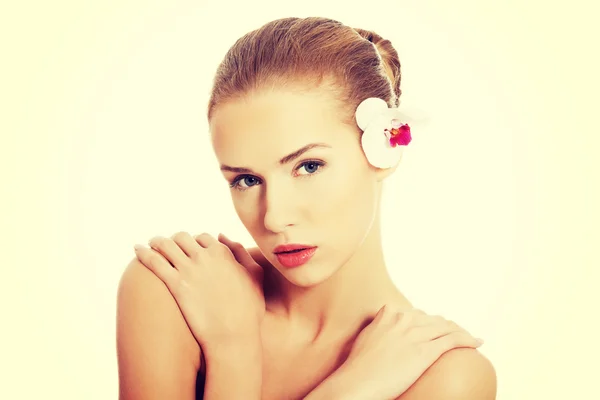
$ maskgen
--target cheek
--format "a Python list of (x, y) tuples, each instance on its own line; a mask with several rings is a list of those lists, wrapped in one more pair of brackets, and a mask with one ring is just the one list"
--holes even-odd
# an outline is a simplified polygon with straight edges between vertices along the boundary
[(250, 204), (254, 204), (248, 199), (241, 200), (243, 199), (236, 200), (234, 197), (233, 204), (238, 217), (245, 227), (247, 228), (250, 232), (256, 223), (257, 216), (256, 207), (251, 206)]
[(374, 191), (370, 184), (369, 178), (364, 172), (359, 170), (353, 171), (347, 169), (323, 183), (321, 195), (316, 197), (315, 201), (322, 205), (320, 208), (324, 214), (328, 215), (327, 220), (340, 226), (346, 226), (349, 224), (368, 224), (373, 215), (375, 202), (374, 197)]

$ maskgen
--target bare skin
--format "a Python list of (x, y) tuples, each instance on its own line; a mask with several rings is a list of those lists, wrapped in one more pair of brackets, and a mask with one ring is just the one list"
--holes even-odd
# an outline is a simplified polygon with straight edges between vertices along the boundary
[[(390, 286), (388, 291), (382, 292), (381, 297), (375, 295), (371, 304), (363, 303), (356, 313), (348, 312), (348, 325), (344, 328), (314, 336), (303, 330), (301, 326), (295, 326), (287, 319), (272, 311), (267, 311), (262, 327), (263, 347), (263, 399), (299, 399), (306, 395), (342, 365), (357, 335), (373, 318), (382, 304), (393, 304), (399, 311), (413, 308), (409, 301), (394, 287)], [(258, 248), (250, 248), (249, 252), (257, 262), (263, 266), (268, 275), (274, 274), (273, 267), (264, 257)], [(272, 294), (274, 298), (267, 302), (267, 309), (277, 309), (277, 298)], [(264, 292), (269, 293), (277, 289), (267, 285)], [(270, 279), (266, 279), (266, 284), (269, 285)]]
[[(232, 200), (238, 216), (258, 246), (249, 250), (252, 257), (263, 267), (266, 313), (260, 328), (262, 343), (262, 393), (262, 400), (302, 399), (342, 364), (358, 333), (369, 323), (384, 304), (389, 304), (400, 310), (413, 309), (412, 305), (393, 283), (387, 271), (381, 243), (379, 205), (383, 181), (396, 169), (376, 169), (368, 164), (360, 147), (359, 137), (352, 127), (341, 123), (338, 105), (329, 94), (319, 91), (300, 93), (273, 90), (257, 93), (220, 105), (210, 123), (213, 145), (220, 165), (248, 169), (244, 171), (222, 168), (225, 179), (244, 190), (231, 189)], [(118, 341), (121, 382), (121, 400), (172, 398), (193, 399), (196, 374), (204, 370), (201, 351), (169, 292), (139, 261), (133, 260), (122, 279), (119, 294)], [(411, 388), (400, 396), (401, 400), (430, 399), (464, 399), (491, 400), (495, 391), (495, 377), (490, 362), (474, 349), (460, 348), (445, 352)], [(305, 266), (290, 268), (281, 265), (273, 252), (276, 245), (298, 243), (319, 247), (314, 257)], [(328, 146), (312, 148), (285, 163), (278, 162), (283, 157), (311, 143), (324, 143)], [(165, 382), (161, 392), (157, 387), (158, 376)], [(448, 397), (449, 387), (457, 393), (457, 397)], [(471, 382), (484, 382), (476, 388)], [(129, 322), (136, 317), (135, 327)], [(153, 304), (143, 304), (152, 298)]]
[[(201, 349), (188, 327), (173, 298), (162, 282), (144, 267), (138, 260), (134, 259), (125, 271), (120, 286), (117, 342), (119, 350), (120, 400), (149, 400), (169, 398), (190, 399), (200, 398), (204, 380), (206, 365)], [(342, 332), (342, 336), (327, 338), (323, 336), (318, 341), (304, 344), (293, 342), (294, 336), (290, 336), (291, 326), (267, 312), (263, 325), (262, 394), (261, 399), (301, 399), (335, 371), (344, 360), (358, 330), (363, 327), (355, 327)], [(437, 399), (495, 399), (495, 372), (489, 361), (476, 350), (468, 348), (456, 348), (445, 353), (405, 392), (397, 399), (404, 400)], [(269, 269), (269, 265), (258, 248), (252, 248), (248, 251), (258, 263)], [(455, 397), (450, 396), (448, 392), (454, 390), (460, 393)], [(464, 396), (465, 389), (470, 391), (472, 397)], [(240, 361), (241, 357), (234, 356), (234, 361)]]
[[(348, 326), (360, 325), (365, 317), (377, 311), (388, 300), (406, 301), (390, 279), (384, 260), (380, 230), (379, 205), (383, 181), (396, 169), (376, 169), (367, 163), (361, 148), (359, 137), (354, 128), (341, 122), (338, 105), (326, 90), (298, 94), (290, 90), (280, 91), (274, 90), (251, 94), (247, 98), (226, 103), (217, 108), (211, 121), (212, 143), (221, 166), (245, 167), (252, 171), (243, 173), (223, 170), (224, 178), (231, 183), (235, 181), (242, 190), (231, 189), (232, 200), (238, 216), (251, 235), (272, 268), (268, 270), (275, 292), (267, 294), (268, 310), (275, 317), (287, 321), (293, 328), (293, 342), (310, 343), (346, 332)], [(294, 242), (319, 247), (308, 265), (297, 268), (287, 268), (281, 265), (273, 252), (276, 245)], [(311, 149), (282, 165), (277, 160), (312, 143), (322, 143), (328, 146)]]
[[(211, 122), (213, 145), (221, 165), (251, 168), (250, 178), (239, 182), (245, 191), (232, 190), (232, 199), (239, 217), (264, 253), (267, 310), (263, 330), (265, 382), (263, 392), (267, 398), (286, 398), (281, 391), (294, 395), (305, 394), (343, 362), (346, 347), (365, 324), (385, 303), (393, 303), (402, 308), (411, 308), (410, 303), (397, 289), (388, 275), (381, 246), (379, 218), (379, 202), (382, 182), (395, 169), (377, 170), (368, 165), (361, 150), (357, 134), (350, 126), (340, 123), (338, 106), (325, 91), (299, 95), (287, 90), (255, 93), (245, 100), (231, 102), (219, 107)], [(320, 246), (309, 265), (291, 269), (281, 266), (271, 251), (276, 245), (289, 242)], [(325, 143), (331, 148), (316, 148), (308, 151), (286, 165), (278, 165), (276, 160), (310, 143)], [(325, 161), (326, 165), (310, 177), (302, 163), (307, 160)], [(240, 173), (223, 170), (224, 177), (230, 182)], [(352, 214), (351, 227), (341, 222)]]

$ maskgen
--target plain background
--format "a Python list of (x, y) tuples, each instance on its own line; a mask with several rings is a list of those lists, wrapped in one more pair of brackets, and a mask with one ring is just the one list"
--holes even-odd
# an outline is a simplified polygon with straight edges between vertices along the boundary
[(220, 176), (208, 139), (205, 112), (213, 73), (228, 47), (240, 36), (270, 20), (288, 16), (323, 16), (375, 31), (394, 42), (403, 65), (403, 110), (423, 122), (413, 125), (413, 139), (396, 174), (387, 183), (382, 215), (387, 262), (396, 283), (418, 307), (453, 319), (487, 342), (480, 350), (493, 361), (498, 374), (499, 400), (600, 398), (597, 382), (599, 347), (598, 311), (599, 178), (597, 113), (599, 85), (594, 2), (536, 1), (443, 0), (352, 2), (302, 0), (298, 2), (110, 1), (60, 1), (50, 2), (16, 2), (0, 5), (0, 101), (2, 184), (0, 398), (116, 399), (118, 382), (115, 348), (115, 294), (121, 272), (134, 255), (133, 244), (184, 230), (194, 234), (223, 232), (248, 246), (253, 243), (234, 213), (225, 180)]

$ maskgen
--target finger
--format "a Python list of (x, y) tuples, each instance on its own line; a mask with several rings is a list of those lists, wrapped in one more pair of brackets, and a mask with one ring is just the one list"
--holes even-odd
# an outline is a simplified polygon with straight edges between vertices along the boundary
[(455, 322), (451, 320), (447, 320), (447, 324), (448, 323), (454, 327), (456, 331), (461, 331), (470, 335), (470, 332), (466, 330), (466, 329), (459, 325)]
[(389, 311), (388, 307), (385, 303), (377, 312), (374, 316), (370, 322), (370, 324), (378, 324), (382, 323), (387, 316)]
[(165, 283), (167, 287), (171, 290), (178, 278), (178, 272), (161, 254), (145, 246), (139, 244), (134, 246), (137, 259), (147, 268), (156, 275), (159, 279)]
[(207, 233), (203, 233), (195, 236), (195, 239), (198, 244), (204, 248), (207, 248), (211, 246), (216, 245), (219, 243), (216, 239), (209, 234)]
[(386, 304), (381, 308), (377, 314), (379, 319), (375, 319), (381, 324), (392, 325), (398, 325), (400, 321), (405, 317), (405, 313), (404, 313), (397, 307), (392, 304)]
[(398, 328), (402, 330), (407, 329), (414, 325), (418, 323), (418, 322), (422, 317), (423, 312), (419, 310), (412, 308), (414, 309), (409, 309), (399, 313), (399, 314), (395, 321), (397, 324)]
[(425, 326), (435, 324), (444, 324), (447, 320), (442, 317), (438, 315), (430, 315), (419, 309), (411, 309), (406, 312), (406, 319), (402, 323), (404, 328), (408, 329), (419, 326)]
[(384, 314), (385, 314), (388, 307), (384, 304), (378, 311), (375, 316), (373, 321), (378, 321), (382, 319)]
[(422, 342), (431, 341), (452, 333), (467, 333), (455, 324), (450, 321), (443, 321), (431, 324), (420, 325), (411, 327), (408, 333), (408, 335), (412, 337), (412, 339), (418, 342)]
[(392, 313), (389, 310), (389, 305), (385, 304), (373, 315), (367, 318), (361, 323), (360, 327), (357, 332), (359, 337), (363, 337), (371, 332), (375, 331), (379, 329), (386, 324), (389, 317), (388, 315)]
[(414, 320), (412, 326), (426, 326), (435, 325), (452, 326), (451, 331), (462, 331), (468, 334), (470, 333), (465, 329), (451, 320), (446, 319), (440, 315), (432, 315), (424, 314)]
[(187, 232), (179, 232), (171, 236), (171, 238), (181, 249), (189, 258), (194, 259), (198, 258), (199, 253), (205, 249)]
[(158, 252), (169, 262), (176, 268), (180, 270), (180, 269), (185, 267), (190, 261), (189, 257), (185, 254), (183, 250), (171, 239), (160, 236), (155, 236), (157, 237), (152, 238), (148, 243), (151, 248)]
[(443, 354), (451, 349), (464, 347), (467, 348), (475, 348), (479, 347), (483, 344), (483, 340), (472, 336), (464, 332), (453, 332), (443, 336), (424, 344), (428, 346), (431, 352), (431, 356), (435, 357), (436, 359)]
[(411, 325), (413, 327), (422, 327), (424, 326), (444, 324), (448, 321), (442, 317), (438, 315), (431, 315), (424, 313), (415, 313), (412, 318)]
[(238, 263), (242, 264), (246, 267), (256, 263), (254, 260), (244, 247), (239, 242), (235, 242), (228, 238), (221, 232), (218, 237), (218, 241), (228, 247), (231, 251)]
[(235, 242), (226, 237), (224, 234), (220, 233), (218, 238), (219, 242), (220, 242), (229, 248), (238, 263), (245, 267), (253, 276), (260, 278), (263, 276), (264, 272), (263, 268), (256, 262), (242, 244), (238, 242)]

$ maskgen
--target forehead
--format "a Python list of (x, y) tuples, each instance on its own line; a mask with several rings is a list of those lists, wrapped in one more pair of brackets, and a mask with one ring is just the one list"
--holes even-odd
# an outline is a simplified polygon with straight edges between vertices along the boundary
[(265, 159), (271, 160), (285, 155), (309, 143), (324, 142), (333, 146), (352, 139), (353, 128), (343, 122), (343, 114), (339, 102), (335, 100), (331, 94), (323, 90), (314, 90), (300, 92), (271, 90), (254, 93), (218, 106), (215, 110), (210, 124), (211, 138), (217, 157), (222, 164), (237, 166), (250, 163), (259, 155), (264, 155)]

